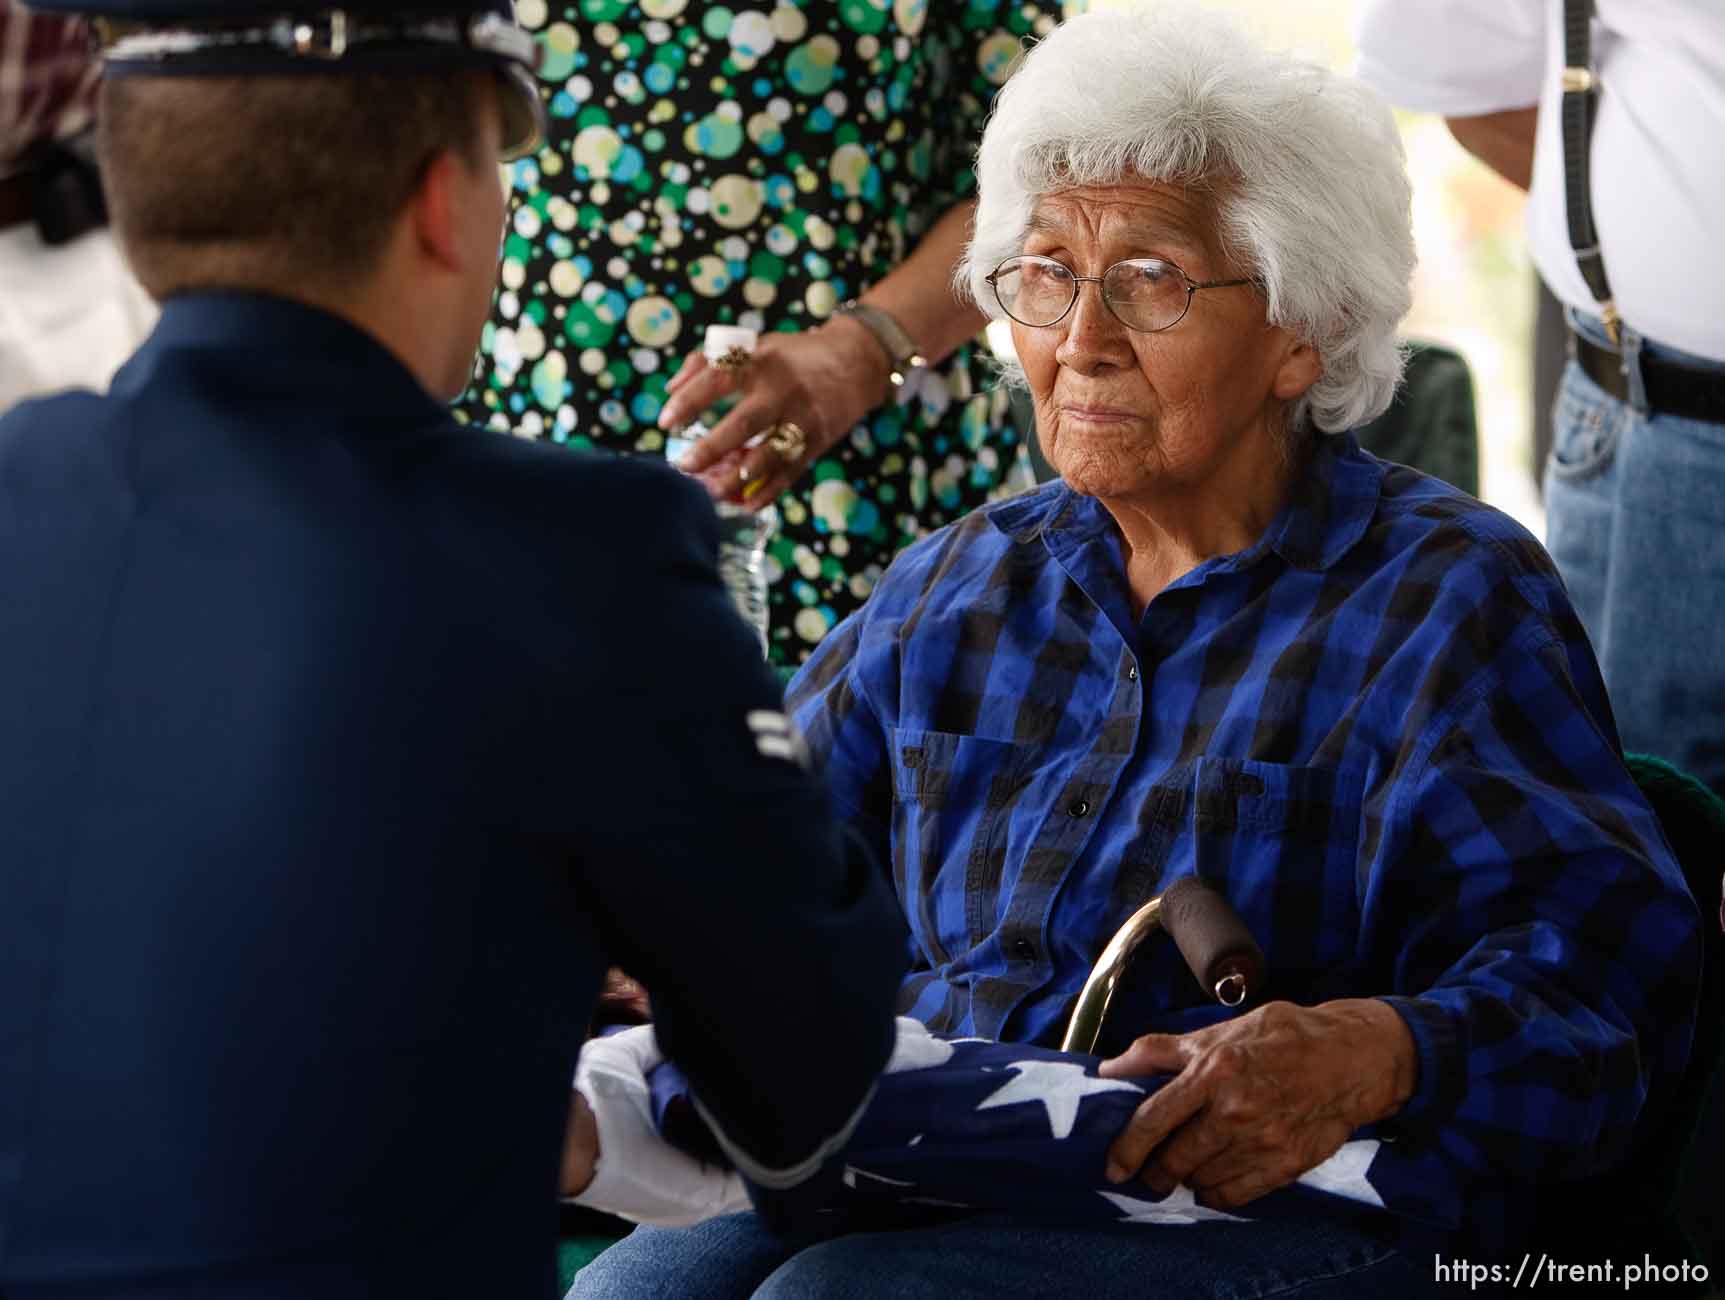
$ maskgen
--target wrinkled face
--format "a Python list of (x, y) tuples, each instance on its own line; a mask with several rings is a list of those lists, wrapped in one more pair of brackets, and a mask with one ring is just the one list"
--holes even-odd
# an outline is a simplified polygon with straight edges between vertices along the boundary
[[(1085, 283), (1071, 311), (1054, 326), (1035, 328), (1013, 322), (1014, 342), (1034, 399), (1039, 440), (1048, 459), (1069, 485), (1092, 496), (1121, 498), (1200, 487), (1233, 456), (1273, 451), (1282, 408), (1315, 380), (1308, 353), (1289, 363), (1296, 342), (1286, 330), (1266, 324), (1264, 303), (1253, 285), (1199, 290), (1183, 320), (1156, 334), (1130, 331), (1105, 307), (1098, 283)], [(1161, 183), (1131, 182), (1058, 191), (1040, 199), (1021, 251), (1055, 258), (1080, 276), (1100, 277), (1111, 264), (1130, 259), (1154, 258), (1173, 263), (1193, 282), (1236, 279), (1246, 273), (1222, 255), (1209, 198)]]

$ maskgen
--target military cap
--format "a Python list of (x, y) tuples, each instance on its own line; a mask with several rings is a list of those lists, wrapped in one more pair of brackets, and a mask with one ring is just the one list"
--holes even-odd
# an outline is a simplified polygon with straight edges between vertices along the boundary
[(352, 0), (335, 8), (288, 0), (28, 0), (33, 11), (87, 15), (95, 20), (108, 75), (288, 75), (431, 70), (462, 67), (489, 67), (497, 71), (510, 92), (504, 96), (506, 156), (530, 152), (543, 137), (545, 117), (534, 74), (540, 56), (536, 40), (515, 22), (510, 0)]

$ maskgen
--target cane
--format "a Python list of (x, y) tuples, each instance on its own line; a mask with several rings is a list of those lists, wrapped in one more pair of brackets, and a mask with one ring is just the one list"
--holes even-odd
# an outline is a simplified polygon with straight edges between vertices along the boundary
[(1114, 935), (1095, 964), (1082, 989), (1060, 1049), (1087, 1054), (1095, 1051), (1110, 1000), (1134, 951), (1153, 931), (1167, 930), (1200, 983), (1223, 1005), (1237, 1007), (1261, 990), (1266, 963), (1262, 952), (1236, 911), (1225, 897), (1194, 875), (1184, 877), (1139, 908)]

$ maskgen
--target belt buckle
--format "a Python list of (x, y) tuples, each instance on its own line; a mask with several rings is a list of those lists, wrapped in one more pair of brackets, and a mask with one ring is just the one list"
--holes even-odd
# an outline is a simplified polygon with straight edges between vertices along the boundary
[(348, 48), (349, 30), (348, 16), (345, 10), (337, 8), (329, 11), (316, 22), (306, 22), (295, 24), (292, 30), (293, 51), (297, 56), (333, 61), (343, 58)]
[(1607, 334), (1614, 348), (1622, 349), (1621, 329), (1622, 320), (1613, 299), (1607, 299), (1601, 303), (1601, 319)]

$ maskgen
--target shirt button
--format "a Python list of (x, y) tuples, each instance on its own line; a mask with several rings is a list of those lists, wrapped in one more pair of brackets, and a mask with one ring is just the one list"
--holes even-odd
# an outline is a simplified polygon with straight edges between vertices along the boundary
[(1034, 958), (1036, 953), (1035, 946), (1029, 939), (1020, 938), (1013, 941), (1011, 945), (1012, 955), (1021, 960), (1028, 961)]
[(1130, 665), (1127, 671), (1128, 680), (1133, 681), (1138, 680), (1139, 675), (1139, 671), (1136, 665)]
[(1076, 819), (1086, 816), (1090, 810), (1089, 802), (1080, 798), (1070, 803), (1067, 810), (1070, 816)]

